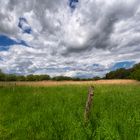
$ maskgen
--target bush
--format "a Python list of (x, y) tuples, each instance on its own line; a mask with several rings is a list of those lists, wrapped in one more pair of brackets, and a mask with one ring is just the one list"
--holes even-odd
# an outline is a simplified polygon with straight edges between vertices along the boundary
[(133, 71), (130, 77), (133, 79), (138, 80), (140, 81), (140, 69), (136, 69), (138, 70)]
[(52, 80), (57, 81), (72, 80), (74, 80), (70, 77), (64, 76), (55, 76), (57, 77), (53, 77)]
[(9, 75), (5, 75), (5, 80), (8, 81), (17, 81), (17, 76), (13, 74), (7, 74)]

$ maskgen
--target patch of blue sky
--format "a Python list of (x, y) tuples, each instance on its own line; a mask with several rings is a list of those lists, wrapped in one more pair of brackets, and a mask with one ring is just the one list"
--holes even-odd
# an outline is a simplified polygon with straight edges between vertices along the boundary
[(78, 73), (80, 72), (76, 73), (74, 77), (77, 78), (83, 79), (92, 78), (96, 76), (91, 73), (85, 73), (87, 74), (82, 73)]
[(69, 0), (69, 4), (70, 8), (75, 9), (77, 4), (79, 1), (77, 0)]
[(12, 46), (13, 45), (17, 45), (28, 46), (26, 42), (22, 40), (17, 41), (8, 37), (9, 36), (4, 35), (0, 35), (0, 51), (5, 51), (9, 49), (11, 45)]
[(31, 34), (32, 33), (32, 29), (29, 24), (26, 18), (22, 17), (20, 17), (19, 20), (18, 26), (22, 31), (24, 33)]
[(135, 63), (135, 61), (121, 61), (123, 62), (118, 62), (115, 64), (114, 65), (111, 69), (112, 70), (114, 70), (122, 68), (126, 68), (127, 69), (132, 67)]
[(101, 65), (94, 63), (96, 64), (93, 64), (94, 67), (97, 67)]

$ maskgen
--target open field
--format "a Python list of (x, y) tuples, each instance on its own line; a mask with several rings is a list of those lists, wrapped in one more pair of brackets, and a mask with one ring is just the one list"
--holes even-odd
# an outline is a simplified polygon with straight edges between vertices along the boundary
[(57, 86), (41, 87), (19, 86), (0, 86), (0, 139), (5, 140), (140, 140), (140, 88), (139, 84), (109, 85), (101, 85), (97, 84), (95, 87), (95, 92), (94, 101), (91, 112), (89, 121), (86, 125), (84, 122), (84, 113), (85, 105), (87, 97), (87, 93), (88, 85), (65, 85)]
[(135, 80), (99, 80), (95, 81), (47, 81), (31, 82), (0, 82), (0, 85), (6, 86), (8, 85), (12, 85), (27, 86), (52, 86), (67, 85), (82, 85), (80, 84), (85, 85), (93, 85), (108, 84), (140, 84), (140, 82), (139, 82)]

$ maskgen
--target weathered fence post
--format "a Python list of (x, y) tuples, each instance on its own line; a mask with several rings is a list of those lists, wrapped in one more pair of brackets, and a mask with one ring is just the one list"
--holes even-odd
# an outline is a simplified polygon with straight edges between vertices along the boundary
[(94, 92), (93, 94), (94, 90), (93, 92), (94, 88), (93, 86), (90, 86), (88, 92), (88, 97), (86, 103), (85, 111), (84, 114), (84, 118), (85, 122), (87, 122), (89, 118), (91, 108), (93, 100)]

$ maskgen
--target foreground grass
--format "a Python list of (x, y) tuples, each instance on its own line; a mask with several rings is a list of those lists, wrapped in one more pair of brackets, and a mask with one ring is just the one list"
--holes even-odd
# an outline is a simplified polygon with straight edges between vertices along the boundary
[(67, 140), (140, 140), (140, 85), (96, 85), (95, 90), (94, 103), (92, 109), (89, 121), (86, 125), (83, 119), (84, 109), (86, 101), (87, 95), (87, 86), (75, 86), (70, 85), (70, 86), (41, 87), (13, 86), (6, 87), (0, 86), (0, 139), (5, 140)]

